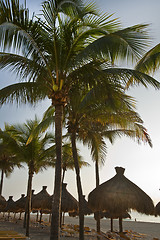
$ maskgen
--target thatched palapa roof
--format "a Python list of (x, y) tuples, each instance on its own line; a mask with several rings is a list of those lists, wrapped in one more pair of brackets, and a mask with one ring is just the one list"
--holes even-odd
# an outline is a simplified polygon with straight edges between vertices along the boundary
[(155, 216), (160, 216), (160, 202), (156, 205), (155, 210)]
[(118, 216), (120, 216), (131, 209), (133, 209), (141, 213), (148, 214), (153, 214), (154, 212), (154, 207), (153, 202), (149, 196), (142, 190), (136, 185), (124, 176), (124, 173), (125, 169), (121, 167), (117, 167), (115, 168), (117, 173), (114, 177), (100, 185), (92, 191), (89, 195), (88, 199), (89, 205), (93, 211), (109, 211), (110, 214)]
[[(85, 195), (83, 195), (83, 201), (84, 199), (83, 206), (83, 211), (84, 215), (89, 215), (93, 213), (93, 211), (89, 208), (88, 203), (85, 198)], [(78, 216), (79, 215), (79, 211), (77, 210), (78, 211), (71, 212), (70, 211), (69, 216), (74, 217)]]
[(26, 203), (26, 199), (25, 194), (21, 194), (21, 198), (19, 198), (16, 202), (15, 200), (15, 204), (16, 212), (24, 212), (25, 210)]
[[(119, 215), (115, 215), (114, 213), (114, 215), (108, 212), (105, 212), (103, 213), (105, 218), (111, 218), (116, 219), (120, 217)], [(127, 212), (125, 212), (125, 213), (121, 215), (122, 219), (126, 219), (127, 218), (131, 219), (131, 215)]]
[(43, 186), (41, 191), (39, 193), (35, 194), (32, 200), (32, 209), (35, 210), (49, 210), (50, 208), (50, 197), (51, 197), (49, 193), (48, 193), (46, 189), (47, 189), (47, 186)]
[(70, 212), (78, 210), (78, 201), (68, 192), (66, 188), (67, 186), (66, 182), (65, 184), (64, 182), (62, 185), (62, 195), (61, 208), (62, 212)]
[(3, 211), (4, 208), (6, 207), (7, 203), (5, 199), (1, 194), (0, 196), (0, 209)]
[(15, 203), (12, 198), (13, 198), (13, 196), (9, 196), (9, 200), (8, 198), (7, 203), (5, 210), (4, 208), (4, 212), (14, 212), (15, 208)]

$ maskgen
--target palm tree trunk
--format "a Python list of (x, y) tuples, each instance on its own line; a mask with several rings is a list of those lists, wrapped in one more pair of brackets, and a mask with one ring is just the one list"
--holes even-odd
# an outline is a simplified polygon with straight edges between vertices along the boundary
[(54, 192), (54, 198), (52, 202), (52, 212), (51, 225), (50, 236), (50, 240), (59, 240), (60, 238), (60, 221), (61, 201), (61, 192), (62, 186), (61, 182), (62, 168), (62, 124), (63, 110), (63, 106), (61, 105), (56, 105), (55, 108), (55, 134), (56, 152), (56, 156), (55, 173)]
[(4, 177), (4, 171), (2, 168), (1, 175), (0, 190), (0, 195), (2, 195), (2, 190)]
[(29, 170), (29, 175), (28, 182), (27, 197), (27, 203), (26, 201), (27, 207), (27, 212), (26, 217), (27, 215), (26, 220), (26, 236), (29, 237), (29, 229), (30, 219), (31, 205), (32, 189), (32, 182), (33, 174), (34, 174), (32, 170), (30, 168)]
[(66, 170), (67, 169), (63, 168), (62, 181), (63, 184), (64, 180)]
[[(96, 159), (95, 163), (95, 167), (96, 179), (96, 187), (100, 186), (99, 185), (99, 169), (98, 162)], [(97, 215), (96, 226), (97, 232), (100, 232), (100, 213), (98, 210)]]
[(84, 217), (83, 206), (84, 200), (83, 196), (81, 180), (80, 175), (80, 170), (79, 166), (77, 150), (76, 143), (76, 133), (74, 132), (73, 131), (71, 135), (72, 149), (73, 157), (74, 161), (76, 174), (77, 186), (78, 191), (79, 205), (79, 238), (80, 240), (84, 240)]

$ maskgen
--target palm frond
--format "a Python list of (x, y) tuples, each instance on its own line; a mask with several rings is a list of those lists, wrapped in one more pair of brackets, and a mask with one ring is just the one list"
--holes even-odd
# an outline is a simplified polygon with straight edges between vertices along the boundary
[(160, 65), (160, 44), (157, 44), (157, 45), (147, 52), (141, 59), (136, 66), (136, 68), (135, 69), (139, 71), (143, 72), (147, 74), (149, 73), (153, 73), (157, 70), (159, 69)]
[(24, 79), (25, 79), (29, 81), (35, 81), (40, 75), (43, 76), (47, 77), (47, 73), (41, 64), (42, 63), (38, 63), (38, 58), (36, 62), (32, 60), (22, 56), (15, 54), (8, 53), (4, 53), (0, 52), (0, 69), (4, 69), (6, 68), (15, 73), (18, 77), (24, 81)]
[(128, 59), (133, 61), (136, 60), (140, 59), (143, 55), (145, 51), (146, 47), (149, 47), (149, 37), (147, 32), (146, 29), (148, 26), (147, 24), (140, 24), (142, 25), (137, 25), (120, 30), (116, 32), (110, 33), (112, 34), (107, 34), (97, 39), (84, 49), (83, 54), (85, 57), (88, 56), (95, 58), (97, 56), (106, 56), (113, 64), (116, 59), (121, 59), (125, 60)]
[(116, 81), (119, 81), (125, 88), (129, 88), (129, 86), (136, 85), (140, 85), (140, 84), (147, 88), (150, 85), (154, 87), (155, 89), (159, 89), (160, 87), (160, 82), (157, 81), (157, 80), (150, 76), (142, 72), (136, 70), (121, 68), (112, 68), (104, 70), (110, 77), (112, 79)]
[(32, 104), (34, 104), (38, 102), (40, 100), (42, 100), (46, 98), (46, 94), (44, 94), (44, 92), (41, 86), (31, 82), (29, 83), (18, 83), (7, 86), (0, 90), (0, 105), (2, 105), (5, 103), (13, 103), (15, 100), (18, 105), (22, 103), (22, 104), (26, 104), (28, 102)]
[(34, 130), (30, 135), (26, 143), (27, 145), (32, 141), (35, 136), (39, 136), (37, 135), (39, 134), (46, 131), (49, 127), (50, 125), (54, 125), (54, 116), (51, 116), (47, 118), (43, 120), (41, 120), (43, 121), (39, 123)]

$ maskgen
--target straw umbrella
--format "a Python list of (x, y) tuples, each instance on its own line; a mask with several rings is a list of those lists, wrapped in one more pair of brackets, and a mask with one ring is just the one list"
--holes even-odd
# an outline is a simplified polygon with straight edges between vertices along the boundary
[(61, 207), (61, 211), (65, 213), (66, 212), (72, 212), (78, 210), (78, 201), (70, 194), (66, 188), (67, 187), (67, 183), (63, 183), (62, 186), (62, 194)]
[(22, 212), (25, 212), (26, 203), (26, 199), (25, 194), (21, 194), (21, 197), (16, 201), (15, 202), (15, 210), (16, 212), (20, 212), (19, 220), (20, 218), (21, 220), (21, 216)]
[[(83, 206), (83, 211), (84, 215), (89, 215), (93, 213), (93, 211), (89, 208), (88, 203), (85, 198), (85, 195), (83, 195), (83, 201), (84, 199)], [(74, 217), (79, 215), (79, 211), (75, 211), (73, 212), (69, 212), (69, 216)]]
[(8, 212), (8, 220), (10, 216), (10, 212), (15, 212), (15, 203), (13, 199), (13, 196), (9, 196), (9, 200), (8, 198), (7, 203), (5, 210), (4, 208), (4, 212)]
[[(70, 194), (66, 188), (67, 187), (67, 183), (62, 183), (62, 187), (61, 202), (61, 213), (63, 212), (65, 214), (67, 212), (68, 212), (70, 216), (77, 215), (78, 215), (78, 201)], [(54, 198), (54, 195), (53, 195), (51, 196), (50, 197), (50, 206), (49, 206), (51, 210), (51, 208), (52, 202)], [(63, 224), (64, 222), (64, 215), (63, 216)], [(62, 214), (61, 217), (62, 219)]]
[[(61, 204), (61, 214), (62, 212), (64, 213), (63, 218), (63, 225), (64, 223), (64, 216), (66, 212), (74, 212), (78, 211), (78, 201), (70, 194), (66, 188), (67, 187), (67, 183), (63, 183), (62, 185), (62, 189)], [(62, 215), (61, 216), (62, 218)]]
[(157, 204), (155, 208), (155, 216), (160, 216), (160, 202), (158, 203)]
[(109, 211), (109, 213), (113, 216), (115, 215), (119, 217), (119, 229), (121, 233), (123, 231), (122, 224), (122, 219), (123, 215), (127, 210), (127, 212), (131, 209), (133, 209), (141, 213), (147, 214), (149, 215), (154, 213), (154, 207), (153, 202), (149, 196), (142, 190), (136, 185), (124, 176), (124, 173), (125, 169), (121, 167), (116, 167), (116, 173), (117, 173), (114, 177), (100, 185), (91, 192), (88, 199), (89, 205), (93, 211)]
[(4, 211), (2, 210), (6, 207), (7, 203), (5, 199), (1, 194), (0, 196), (0, 211)]
[(43, 186), (41, 191), (39, 193), (35, 194), (32, 200), (32, 209), (35, 210), (39, 210), (41, 214), (40, 217), (40, 223), (42, 220), (42, 215), (44, 210), (50, 210), (50, 204), (51, 206), (50, 202), (51, 200), (50, 196), (51, 197), (49, 193), (48, 193), (46, 189), (47, 189), (47, 186)]

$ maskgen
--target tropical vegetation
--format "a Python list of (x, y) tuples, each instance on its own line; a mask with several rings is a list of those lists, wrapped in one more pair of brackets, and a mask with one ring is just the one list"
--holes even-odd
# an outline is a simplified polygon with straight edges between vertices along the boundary
[[(146, 87), (149, 85), (159, 88), (160, 84), (153, 78), (138, 70), (119, 68), (115, 67), (116, 61), (131, 59), (137, 61), (144, 54), (146, 46), (148, 46), (148, 34), (146, 30), (147, 25), (136, 25), (123, 29), (118, 21), (110, 15), (104, 14), (97, 12), (96, 7), (93, 3), (85, 4), (80, 0), (48, 0), (42, 3), (42, 14), (39, 16), (34, 16), (30, 18), (29, 10), (24, 6), (20, 4), (18, 0), (0, 0), (0, 46), (2, 51), (0, 53), (0, 69), (7, 68), (15, 72), (21, 81), (20, 83), (15, 83), (0, 90), (0, 104), (11, 103), (15, 100), (18, 104), (30, 102), (31, 104), (35, 104), (40, 100), (47, 98), (51, 99), (51, 103), (55, 108), (55, 132), (56, 154), (55, 179), (54, 192), (54, 202), (52, 211), (51, 232), (51, 240), (60, 238), (60, 227), (61, 186), (62, 164), (62, 123), (64, 116), (64, 112), (70, 101), (70, 96), (73, 90), (77, 87), (86, 91), (90, 91), (96, 97), (101, 95), (106, 104), (109, 104), (105, 98), (106, 92), (109, 93), (110, 89), (115, 89), (122, 92), (131, 85), (141, 84)], [(80, 240), (84, 239), (83, 232), (80, 231)]]
[(28, 139), (31, 134), (38, 125), (39, 122), (36, 117), (35, 120), (27, 120), (26, 123), (22, 124), (17, 124), (9, 126), (7, 126), (8, 132), (8, 136), (7, 136), (2, 133), (0, 134), (4, 137), (2, 138), (9, 140), (14, 143), (14, 145), (12, 149), (12, 152), (21, 163), (23, 163), (27, 164), (28, 168), (28, 177), (27, 196), (26, 215), (27, 213), (26, 230), (26, 236), (29, 236), (29, 225), (30, 219), (31, 205), (32, 187), (32, 183), (33, 175), (38, 172), (51, 165), (51, 158), (48, 154), (46, 150), (47, 145), (48, 145), (53, 137), (49, 134), (46, 133), (45, 135), (41, 134), (34, 136), (31, 141), (27, 146), (26, 144)]

